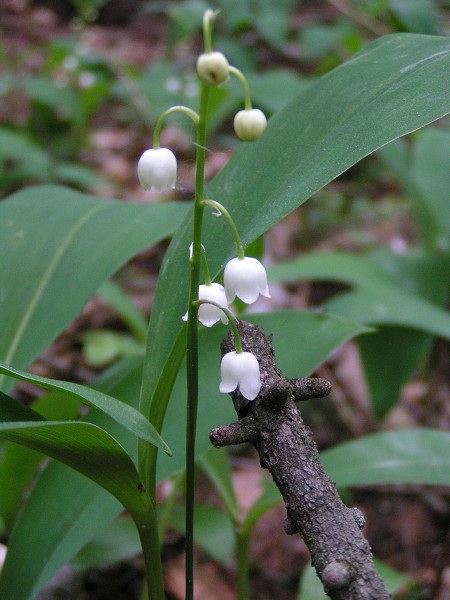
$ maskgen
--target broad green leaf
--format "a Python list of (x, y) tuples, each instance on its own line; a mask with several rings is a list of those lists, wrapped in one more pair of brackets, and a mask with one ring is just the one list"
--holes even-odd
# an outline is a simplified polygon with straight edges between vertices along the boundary
[(235, 520), (238, 516), (238, 508), (237, 501), (233, 485), (228, 452), (227, 448), (212, 448), (199, 458), (198, 464), (210, 480), (224, 503), (228, 513)]
[(435, 35), (439, 33), (438, 23), (439, 21), (439, 16), (434, 0), (387, 0), (391, 10), (409, 32), (421, 33)]
[(138, 555), (141, 551), (141, 546), (138, 533), (135, 524), (130, 518), (125, 517), (121, 517), (116, 519), (106, 528), (92, 539), (73, 559), (72, 565), (78, 568), (85, 570), (99, 567), (106, 564), (110, 565), (128, 559), (133, 556)]
[(410, 255), (397, 255), (382, 249), (369, 256), (353, 256), (345, 252), (323, 253), (313, 253), (301, 258), (274, 265), (268, 269), (269, 280), (280, 282), (302, 280), (329, 280), (347, 283), (356, 287), (356, 291), (339, 295), (325, 304), (332, 312), (354, 319), (383, 326), (371, 336), (364, 336), (358, 340), (375, 413), (378, 417), (382, 418), (397, 399), (400, 388), (411, 376), (430, 344), (430, 336), (425, 333), (447, 336), (450, 332), (450, 320), (448, 314), (438, 306), (445, 304), (447, 293), (447, 275), (450, 261), (445, 257), (424, 255), (418, 252)]
[(436, 236), (436, 246), (441, 252), (449, 249), (450, 241), (450, 228), (449, 201), (450, 177), (448, 165), (448, 157), (450, 153), (450, 131), (433, 128), (423, 131), (413, 148), (412, 155), (411, 176), (426, 207), (433, 216), (433, 220), (437, 230)]
[(348, 293), (341, 294), (326, 303), (327, 308), (333, 313), (368, 324), (401, 325), (443, 337), (450, 337), (450, 317), (446, 311), (400, 287), (393, 277), (368, 257), (355, 256), (344, 252), (319, 252), (275, 266), (268, 269), (269, 279), (273, 281), (326, 280), (342, 282), (357, 286), (355, 290)]
[(381, 326), (374, 334), (357, 340), (358, 346), (371, 399), (374, 415), (379, 419), (384, 418), (392, 407), (397, 403), (402, 386), (416, 373), (419, 365), (429, 351), (432, 343), (432, 337), (422, 332), (403, 327)]
[[(308, 375), (322, 363), (332, 351), (345, 341), (357, 335), (369, 332), (367, 328), (353, 322), (322, 313), (302, 311), (282, 311), (274, 313), (248, 315), (245, 319), (262, 327), (267, 335), (271, 334), (278, 365), (287, 377), (303, 377)], [(227, 327), (219, 326), (211, 329), (200, 329), (199, 341), (200, 357), (199, 400), (196, 450), (198, 458), (211, 447), (208, 434), (213, 428), (236, 420), (236, 414), (228, 396), (219, 392), (220, 374), (220, 342), (227, 333)], [(164, 422), (163, 437), (168, 440), (174, 456), (169, 459), (160, 454), (158, 458), (158, 480), (163, 479), (184, 467), (185, 437), (185, 365), (183, 365), (176, 380)]]
[(43, 453), (78, 471), (111, 493), (133, 514), (145, 511), (149, 501), (148, 497), (140, 491), (141, 483), (133, 461), (120, 444), (104, 430), (93, 424), (77, 421), (45, 421), (30, 409), (20, 408), (22, 419), (28, 412), (26, 421), (9, 420), (16, 408), (17, 402), (0, 392), (1, 415), (0, 430), (0, 437), (25, 446)]
[(450, 316), (445, 310), (421, 299), (396, 289), (392, 286), (383, 286), (375, 295), (372, 291), (358, 290), (340, 295), (327, 302), (327, 308), (332, 312), (347, 318), (349, 314), (356, 321), (368, 324), (398, 325), (425, 332), (446, 339), (450, 339)]
[(156, 431), (152, 424), (145, 419), (142, 414), (127, 404), (108, 395), (83, 385), (70, 382), (60, 381), (29, 374), (7, 366), (0, 363), (0, 372), (17, 379), (31, 383), (48, 390), (54, 390), (65, 392), (68, 396), (77, 398), (91, 406), (100, 409), (134, 434), (144, 440), (162, 449), (170, 455), (171, 451)]
[(448, 458), (450, 450), (450, 434), (442, 431), (417, 428), (417, 429), (382, 432), (344, 443), (321, 453), (321, 459), (326, 470), (339, 487), (400, 483), (438, 485), (450, 485), (450, 473), (448, 467)]
[[(248, 244), (337, 176), (376, 149), (399, 137), (426, 125), (449, 111), (448, 92), (448, 74), (450, 70), (450, 41), (444, 38), (407, 34), (394, 34), (373, 42), (364, 50), (310, 86), (271, 119), (261, 139), (251, 145), (243, 144), (226, 166), (208, 187), (207, 195), (218, 200), (231, 212), (244, 244)], [(158, 395), (171, 384), (176, 370), (169, 373), (168, 368), (182, 329), (181, 317), (186, 311), (188, 292), (188, 249), (192, 239), (192, 223), (190, 215), (180, 227), (169, 248), (161, 270), (153, 307), (147, 352), (151, 359), (147, 360), (144, 374), (141, 405), (144, 415), (160, 411), (167, 398)], [(215, 277), (234, 252), (232, 237), (224, 220), (215, 218), (206, 211), (203, 240), (207, 253), (211, 272)]]
[[(357, 340), (375, 412), (378, 417), (383, 417), (397, 400), (402, 385), (411, 378), (422, 362), (432, 343), (432, 336), (417, 330), (407, 329), (403, 327), (381, 326), (373, 335), (361, 337)], [(370, 255), (370, 260), (377, 264), (406, 292), (425, 299), (443, 308), (447, 302), (448, 274), (450, 266), (449, 258), (444, 256), (432, 256), (416, 252), (405, 255), (394, 254), (384, 249), (380, 249)]]
[[(233, 558), (234, 546), (234, 537), (233, 528), (229, 516), (221, 510), (207, 505), (200, 504), (196, 504), (194, 516), (194, 539), (195, 543), (214, 559), (224, 564), (229, 564)], [(171, 525), (183, 533), (185, 529), (185, 513), (184, 508), (178, 507), (172, 514)]]
[(90, 366), (96, 368), (103, 368), (124, 357), (139, 356), (143, 355), (145, 350), (143, 344), (138, 341), (131, 334), (110, 330), (89, 330), (82, 334), (81, 338), (82, 344), (82, 353), (85, 363)]
[(116, 311), (134, 334), (140, 341), (144, 342), (146, 341), (148, 325), (142, 314), (132, 302), (128, 295), (124, 292), (118, 283), (109, 279), (103, 283), (97, 291), (97, 295)]
[[(46, 582), (88, 542), (108, 525), (123, 509), (121, 505), (114, 497), (84, 476), (60, 463), (51, 461), (38, 478), (16, 523), (9, 540), (7, 556), (0, 579), (0, 597), (28, 599), (33, 598)], [(138, 401), (142, 364), (140, 360), (128, 360), (114, 366), (99, 382), (99, 389), (136, 406)], [(137, 457), (137, 439), (103, 413), (94, 409), (89, 414), (89, 421), (108, 431), (125, 449), (132, 458)]]
[(448, 250), (450, 242), (450, 220), (448, 208), (448, 191), (450, 184), (450, 180), (447, 157), (450, 151), (450, 131), (430, 127), (421, 132), (414, 144), (410, 147), (400, 139), (380, 149), (377, 154), (389, 169), (399, 178), (404, 190), (416, 213), (419, 223), (424, 246), (431, 252), (440, 252)]
[[(0, 513), (6, 526), (10, 530), (26, 488), (43, 458), (42, 454), (18, 444), (11, 443), (6, 445), (2, 461), (2, 466), (0, 476)], [(80, 401), (76, 399), (71, 399), (57, 392), (52, 392), (36, 400), (33, 404), (33, 410), (47, 419), (52, 421), (65, 420), (74, 420), (78, 413)]]
[(77, 315), (89, 298), (109, 275), (136, 253), (172, 233), (186, 214), (188, 206), (183, 203), (142, 205), (99, 199), (58, 186), (40, 186), (19, 191), (0, 204), (0, 271), (2, 275), (0, 287), (0, 320), (2, 331), (0, 339), (0, 360), (20, 369), (28, 366)]
[(245, 517), (245, 519), (242, 527), (243, 533), (249, 536), (254, 526), (261, 517), (269, 510), (278, 504), (282, 501), (282, 497), (278, 489), (273, 481), (267, 480), (266, 483), (266, 487), (263, 493), (256, 501), (249, 510)]

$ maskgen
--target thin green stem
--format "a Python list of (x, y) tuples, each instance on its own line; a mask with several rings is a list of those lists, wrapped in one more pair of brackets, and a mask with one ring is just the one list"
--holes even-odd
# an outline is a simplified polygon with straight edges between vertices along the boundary
[(203, 30), (204, 48), (206, 53), (210, 53), (213, 51), (212, 38), (212, 31), (214, 23), (215, 18), (219, 12), (209, 9), (205, 11), (203, 18)]
[(233, 74), (239, 79), (242, 84), (244, 91), (244, 105), (246, 110), (252, 110), (252, 104), (251, 97), (250, 88), (247, 81), (245, 77), (241, 71), (235, 67), (230, 65), (229, 68), (229, 73)]
[(231, 228), (235, 241), (237, 252), (238, 258), (243, 259), (245, 256), (245, 251), (240, 237), (236, 226), (229, 212), (223, 205), (216, 201), (208, 199), (202, 201), (202, 205), (207, 205), (217, 210), (219, 214), (216, 213), (216, 216), (220, 216), (220, 214), (223, 214)]
[(249, 586), (249, 538), (248, 534), (242, 532), (235, 528), (235, 541), (236, 555), (238, 566), (238, 600), (248, 600)]
[(239, 332), (237, 326), (237, 319), (233, 313), (228, 309), (213, 301), (207, 300), (197, 300), (193, 303), (198, 307), (203, 304), (209, 304), (214, 306), (223, 311), (229, 320), (229, 324), (233, 332), (234, 337), (235, 341), (235, 349), (236, 353), (241, 353), (243, 352), (241, 340)]
[(181, 105), (177, 105), (172, 107), (168, 109), (160, 115), (155, 125), (153, 136), (153, 149), (160, 149), (160, 131), (163, 123), (166, 117), (172, 113), (176, 112), (180, 112), (186, 115), (193, 121), (195, 125), (198, 125), (199, 120), (199, 116), (196, 112), (189, 108)]
[(187, 333), (187, 409), (186, 452), (186, 547), (185, 551), (186, 561), (186, 588), (185, 599), (190, 600), (194, 599), (193, 580), (193, 529), (194, 507), (195, 465), (195, 444), (198, 398), (198, 306), (194, 304), (198, 299), (198, 292), (202, 251), (201, 244), (201, 233), (204, 208), (202, 204), (204, 189), (204, 171), (206, 152), (206, 117), (209, 91), (208, 86), (201, 83), (199, 118), (197, 127), (196, 162), (196, 183), (194, 211), (192, 257), (190, 261), (190, 284)]

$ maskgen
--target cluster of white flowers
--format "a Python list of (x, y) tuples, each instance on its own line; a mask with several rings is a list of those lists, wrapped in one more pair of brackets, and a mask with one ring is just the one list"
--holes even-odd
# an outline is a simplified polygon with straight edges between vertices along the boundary
[[(237, 298), (248, 304), (254, 303), (260, 295), (270, 297), (265, 268), (257, 259), (244, 256), (241, 242), (232, 221), (231, 224), (237, 238), (238, 256), (227, 263), (224, 272), (224, 285), (210, 282), (209, 275), (205, 273), (206, 283), (199, 286), (198, 295), (199, 300), (198, 319), (205, 327), (210, 327), (219, 321), (228, 325), (228, 318), (236, 319), (228, 306)], [(252, 108), (248, 84), (240, 71), (230, 65), (224, 54), (212, 50), (199, 56), (197, 63), (197, 73), (200, 80), (208, 85), (220, 86), (226, 82), (232, 73), (243, 82), (245, 97), (245, 109), (238, 112), (234, 119), (234, 128), (237, 136), (244, 141), (255, 141), (261, 136), (267, 126), (267, 119), (261, 110)], [(220, 391), (224, 393), (232, 392), (238, 387), (242, 395), (249, 400), (255, 400), (261, 388), (260, 371), (258, 361), (252, 353), (242, 351), (240, 341), (236, 339), (236, 351), (228, 353), (222, 358)], [(176, 187), (177, 161), (171, 149), (156, 147), (145, 151), (139, 159), (137, 170), (141, 185), (147, 190), (153, 187), (159, 191)], [(183, 110), (197, 123), (198, 116), (186, 107), (173, 107), (160, 116), (160, 120), (172, 110)], [(156, 126), (155, 147), (159, 138), (159, 121)], [(188, 312), (181, 318), (188, 321)], [(239, 333), (232, 324), (236, 338)]]
[[(199, 285), (199, 299), (207, 302), (200, 305), (198, 314), (199, 320), (205, 327), (211, 327), (220, 320), (227, 325), (228, 320), (223, 310), (219, 306), (229, 310), (229, 304), (237, 297), (247, 304), (255, 302), (260, 295), (270, 297), (267, 280), (266, 270), (259, 260), (250, 257), (234, 258), (227, 263), (224, 273), (224, 286), (217, 283)], [(256, 398), (261, 388), (259, 363), (254, 355), (248, 352), (236, 351), (225, 354), (221, 363), (221, 375), (220, 392), (227, 393), (233, 391), (238, 387), (242, 395), (250, 401)], [(183, 320), (187, 321), (187, 313), (183, 316)], [(215, 304), (207, 304), (211, 301)]]

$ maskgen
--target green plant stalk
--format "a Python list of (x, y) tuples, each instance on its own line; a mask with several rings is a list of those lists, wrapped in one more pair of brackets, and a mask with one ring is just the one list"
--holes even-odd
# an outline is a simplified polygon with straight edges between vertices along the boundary
[(198, 292), (202, 251), (201, 242), (201, 234), (204, 208), (202, 204), (204, 189), (204, 171), (206, 151), (206, 118), (209, 90), (207, 85), (201, 83), (199, 118), (197, 126), (196, 167), (196, 182), (194, 212), (192, 256), (190, 263), (190, 283), (187, 336), (187, 412), (186, 435), (186, 536), (185, 559), (186, 563), (185, 596), (186, 600), (193, 600), (193, 553), (194, 547), (193, 532), (194, 510), (195, 460), (195, 444), (198, 398), (198, 307), (195, 303), (198, 299)]
[(211, 207), (217, 210), (217, 213), (212, 213), (218, 216), (223, 215), (226, 219), (229, 225), (235, 240), (238, 258), (243, 259), (245, 256), (245, 250), (242, 243), (239, 233), (235, 224), (229, 212), (223, 205), (216, 201), (209, 199), (205, 199), (207, 200), (203, 200), (203, 204)]
[(230, 65), (229, 68), (229, 72), (237, 77), (240, 81), (243, 87), (244, 93), (244, 104), (245, 110), (252, 110), (252, 104), (251, 97), (250, 88), (247, 81), (245, 77), (241, 71), (235, 67)]
[(198, 125), (199, 120), (199, 116), (196, 112), (189, 108), (181, 105), (177, 105), (168, 109), (163, 113), (159, 117), (155, 125), (153, 136), (153, 149), (160, 149), (160, 133), (162, 125), (166, 117), (171, 114), (175, 112), (179, 112), (186, 115), (193, 121), (195, 125)]
[(250, 537), (248, 533), (240, 530), (240, 528), (235, 526), (235, 550), (238, 567), (238, 600), (248, 600), (249, 586), (249, 545)]
[(164, 600), (165, 596), (164, 587), (162, 564), (160, 557), (160, 550), (156, 507), (154, 502), (150, 501), (147, 510), (139, 514), (131, 513), (133, 519), (137, 528), (141, 544), (144, 560), (147, 591), (148, 600)]

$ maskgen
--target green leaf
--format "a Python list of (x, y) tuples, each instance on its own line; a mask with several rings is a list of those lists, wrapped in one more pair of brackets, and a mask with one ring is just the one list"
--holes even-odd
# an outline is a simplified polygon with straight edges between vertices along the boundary
[(107, 366), (121, 358), (128, 356), (144, 355), (144, 346), (131, 335), (126, 333), (110, 330), (89, 330), (82, 334), (81, 338), (82, 342), (82, 350), (83, 358), (86, 364), (95, 368), (101, 368)]
[[(450, 64), (449, 39), (407, 34), (395, 34), (377, 40), (351, 59), (310, 86), (271, 119), (261, 139), (252, 144), (243, 144), (208, 187), (207, 196), (220, 200), (232, 214), (244, 244), (248, 244), (306, 200), (326, 184), (367, 155), (396, 138), (417, 129), (442, 116), (449, 110), (447, 94)], [(169, 373), (166, 366), (170, 364), (182, 329), (181, 316), (186, 312), (188, 293), (188, 249), (192, 239), (192, 224), (190, 215), (178, 230), (165, 257), (153, 305), (142, 394), (142, 411), (147, 415), (154, 400), (152, 411), (162, 412), (167, 398), (160, 391), (171, 385), (175, 370)], [(216, 276), (234, 252), (232, 236), (223, 220), (212, 217), (206, 210), (203, 239), (212, 275)]]
[(278, 489), (273, 481), (267, 480), (266, 483), (266, 487), (263, 493), (251, 507), (246, 515), (242, 528), (244, 534), (249, 536), (254, 526), (261, 517), (269, 510), (278, 504), (282, 501), (282, 497)]
[(24, 368), (49, 345), (80, 311), (102, 282), (133, 255), (173, 232), (187, 212), (188, 206), (183, 203), (142, 205), (99, 199), (56, 186), (41, 186), (22, 190), (3, 201), (0, 206), (0, 271), (2, 275), (0, 290), (0, 322), (3, 326), (0, 341), (0, 359), (18, 368)]
[(440, 485), (450, 485), (450, 473), (448, 467), (448, 458), (450, 450), (450, 433), (429, 429), (415, 429), (377, 433), (363, 438), (347, 442), (321, 453), (321, 459), (326, 470), (339, 487), (398, 483)]
[(340, 295), (325, 303), (329, 310), (347, 317), (378, 325), (387, 324), (370, 336), (363, 336), (358, 341), (375, 413), (379, 418), (383, 417), (397, 399), (400, 388), (411, 376), (430, 344), (430, 336), (423, 332), (446, 336), (450, 331), (450, 320), (446, 312), (434, 304), (443, 305), (446, 301), (449, 261), (447, 257), (425, 255), (418, 252), (408, 255), (396, 255), (385, 250), (380, 250), (367, 257), (355, 256), (343, 252), (323, 253), (312, 253), (307, 256), (275, 265), (267, 269), (270, 281), (284, 282), (303, 280), (331, 280), (356, 286), (356, 291)]
[(357, 340), (359, 350), (375, 416), (379, 419), (384, 418), (392, 407), (397, 403), (402, 386), (415, 374), (419, 365), (430, 349), (432, 341), (432, 337), (421, 332), (401, 327), (382, 326), (371, 335)]
[(395, 15), (408, 31), (433, 35), (439, 34), (438, 24), (439, 20), (439, 15), (433, 0), (389, 0), (388, 4)]
[(48, 390), (56, 390), (64, 392), (70, 397), (76, 397), (91, 406), (100, 409), (134, 434), (140, 438), (164, 450), (167, 454), (171, 455), (170, 449), (151, 424), (137, 410), (115, 398), (93, 389), (76, 383), (54, 380), (47, 378), (29, 374), (7, 366), (0, 363), (0, 372), (17, 379), (31, 383)]
[(238, 506), (233, 484), (228, 452), (226, 448), (212, 448), (200, 457), (198, 464), (210, 480), (224, 503), (230, 517), (236, 520), (238, 517)]
[(115, 310), (134, 334), (140, 341), (145, 342), (147, 335), (148, 324), (140, 311), (135, 306), (127, 294), (122, 289), (119, 284), (111, 280), (103, 282), (96, 294), (102, 298), (105, 302)]
[[(196, 544), (206, 552), (209, 556), (223, 564), (230, 564), (233, 557), (234, 549), (234, 536), (232, 524), (228, 515), (221, 510), (207, 505), (196, 504), (194, 516), (194, 540)], [(172, 512), (171, 525), (183, 533), (185, 530), (185, 511), (181, 506)]]
[(450, 337), (450, 317), (444, 310), (417, 296), (411, 294), (410, 290), (402, 290), (394, 278), (368, 257), (355, 256), (344, 252), (319, 252), (275, 266), (268, 269), (269, 279), (273, 281), (325, 280), (342, 282), (357, 286), (356, 290), (342, 294), (328, 301), (325, 306), (332, 312), (367, 324), (378, 324), (401, 325), (443, 337)]
[(412, 148), (399, 140), (380, 149), (377, 154), (389, 169), (399, 178), (404, 190), (416, 213), (420, 226), (422, 239), (425, 247), (431, 252), (442, 252), (448, 250), (450, 242), (450, 218), (448, 214), (448, 191), (450, 184), (450, 176), (448, 172), (447, 157), (450, 150), (450, 131), (430, 127), (420, 133)]
[(138, 533), (135, 525), (130, 518), (120, 517), (115, 520), (106, 528), (92, 539), (75, 557), (71, 563), (76, 567), (85, 570), (99, 567), (106, 564), (110, 565), (128, 559), (133, 556), (138, 555), (141, 551), (141, 546)]
[[(3, 457), (0, 475), (0, 513), (8, 531), (11, 528), (26, 489), (30, 482), (32, 477), (43, 458), (42, 454), (25, 447), (12, 443), (6, 445)], [(52, 421), (63, 420), (74, 420), (78, 413), (80, 401), (76, 399), (71, 400), (66, 396), (55, 391), (36, 400), (33, 404), (33, 410), (47, 419)]]
[[(121, 445), (104, 430), (93, 424), (77, 421), (61, 421), (53, 422), (44, 420), (37, 414), (0, 392), (0, 401), (2, 421), (0, 425), (0, 437), (41, 452), (63, 463), (81, 473), (111, 493), (132, 513), (145, 511), (149, 500), (140, 490), (142, 484), (134, 464)], [(26, 421), (8, 420), (12, 415), (27, 417)]]
[(441, 130), (434, 128), (430, 128), (422, 132), (413, 149), (411, 175), (421, 198), (427, 209), (432, 215), (434, 225), (436, 229), (435, 240), (436, 247), (442, 252), (449, 249), (450, 241), (450, 217), (448, 207), (448, 191), (450, 187), (450, 177), (447, 158), (450, 153), (450, 131)]
[[(116, 499), (89, 479), (60, 463), (51, 461), (39, 476), (22, 510), (9, 539), (7, 556), (0, 579), (0, 597), (28, 599), (35, 597), (40, 588), (95, 535), (104, 529), (123, 509)], [(140, 360), (127, 360), (111, 368), (98, 384), (102, 390), (136, 406), (138, 401), (142, 364)], [(103, 413), (94, 409), (89, 414), (90, 422), (108, 431), (125, 449), (132, 458), (137, 457), (137, 439)]]

